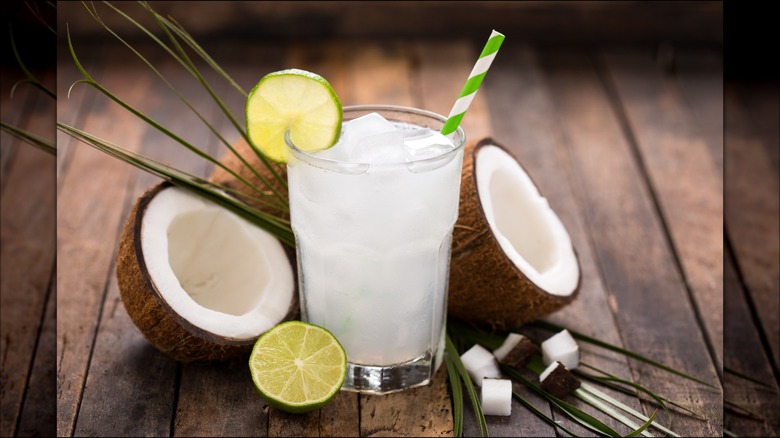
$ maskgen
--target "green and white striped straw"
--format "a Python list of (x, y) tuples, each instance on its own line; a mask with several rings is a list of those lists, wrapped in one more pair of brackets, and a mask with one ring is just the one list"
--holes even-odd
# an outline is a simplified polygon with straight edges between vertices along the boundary
[(456, 130), (473, 99), (500, 47), (505, 37), (503, 34), (493, 30), (467, 80), (444, 125), (441, 130), (441, 134), (446, 135), (450, 134)]

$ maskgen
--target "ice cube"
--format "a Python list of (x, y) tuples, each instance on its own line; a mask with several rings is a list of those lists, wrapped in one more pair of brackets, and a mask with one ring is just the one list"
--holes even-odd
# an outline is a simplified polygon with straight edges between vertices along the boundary
[[(342, 134), (338, 143), (332, 147), (333, 151), (326, 154), (325, 157), (331, 157), (340, 161), (361, 162), (370, 162), (363, 158), (362, 160), (358, 159), (364, 152), (356, 153), (357, 146), (362, 144), (364, 139), (383, 134), (398, 132), (396, 128), (393, 124), (377, 113), (373, 112), (349, 121), (344, 124)], [(380, 142), (384, 141), (381, 137), (369, 141), (374, 142)]]
[(342, 140), (347, 143), (353, 143), (361, 139), (372, 135), (397, 131), (396, 127), (393, 124), (377, 113), (370, 113), (345, 123), (344, 128), (344, 134)]
[(454, 147), (451, 141), (446, 137), (440, 133), (435, 131), (427, 130), (427, 133), (411, 137), (404, 138), (404, 147), (409, 156), (410, 161), (418, 160), (438, 155), (447, 151)]
[(362, 138), (356, 143), (352, 152), (350, 161), (364, 163), (378, 164), (381, 163), (397, 163), (406, 161), (406, 153), (403, 146), (403, 134), (396, 130), (391, 132), (387, 132), (366, 136)]

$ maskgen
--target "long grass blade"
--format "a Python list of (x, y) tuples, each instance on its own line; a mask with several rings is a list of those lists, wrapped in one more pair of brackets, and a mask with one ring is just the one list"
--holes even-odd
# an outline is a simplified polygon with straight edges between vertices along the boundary
[(238, 215), (259, 226), (275, 236), (282, 242), (294, 247), (295, 243), (292, 232), (288, 224), (281, 223), (279, 218), (265, 213), (254, 208), (213, 188), (212, 184), (197, 178), (191, 178), (173, 171), (168, 167), (155, 165), (154, 162), (141, 160), (132, 155), (127, 153), (120, 147), (64, 123), (58, 122), (57, 126), (59, 130), (95, 148), (164, 179), (178, 186), (189, 190), (226, 208)]
[[(25, 5), (35, 18), (45, 27), (53, 34), (56, 35), (56, 31), (46, 20), (43, 15), (38, 6), (39, 2), (32, 2), (24, 1)], [(56, 3), (49, 1), (43, 2), (48, 6), (54, 8), (56, 11)]]
[(463, 419), (464, 415), (463, 400), (463, 395), (461, 378), (456, 369), (453, 360), (451, 356), (451, 352), (447, 351), (445, 354), (445, 360), (452, 394), (453, 412), (453, 437), (462, 437), (463, 433)]
[(724, 367), (724, 371), (729, 373), (762, 386), (776, 390), (776, 388), (770, 385), (766, 382), (761, 381), (731, 368), (727, 367)]
[(724, 409), (736, 414), (740, 415), (756, 420), (761, 421), (765, 419), (758, 414), (750, 410), (731, 401), (724, 399), (723, 404)]
[(569, 434), (570, 436), (577, 437), (577, 435), (566, 428), (542, 412), (527, 400), (514, 390), (512, 396), (527, 408), (533, 413), (546, 422), (559, 429)]
[[(107, 31), (119, 41), (131, 50), (140, 60), (146, 64), (209, 129), (224, 144), (242, 161), (244, 165), (252, 171), (276, 196), (282, 211), (289, 210), (289, 204), (287, 198), (283, 195), (261, 174), (242, 157), (236, 151), (218, 130), (175, 88), (155, 66), (130, 44), (122, 38), (103, 22), (93, 5), (93, 10), (87, 9), (94, 19)], [(218, 97), (197, 70), (192, 62), (184, 55), (186, 59), (180, 57), (146, 28), (124, 12), (107, 2), (106, 4), (124, 18), (140, 29), (160, 45), (191, 73), (200, 82), (229, 118), (233, 117), (222, 101)], [(196, 152), (203, 157), (225, 170), (251, 189), (259, 193), (262, 191), (233, 170), (228, 168), (218, 161), (207, 154)], [(108, 96), (143, 120), (149, 121), (121, 103), (116, 98)], [(173, 138), (189, 149), (195, 152), (189, 144)], [(107, 90), (101, 86), (100, 91), (106, 94)], [(270, 171), (279, 178), (274, 168)], [(90, 77), (91, 82), (98, 83)]]
[[(109, 6), (141, 29), (161, 45), (199, 81), (221, 109), (228, 119), (247, 142), (252, 144), (246, 132), (238, 122), (236, 118), (210, 86), (175, 38), (171, 35), (170, 31), (174, 32), (192, 48), (213, 68), (230, 83), (236, 87), (245, 97), (247, 93), (242, 90), (195, 41), (184, 29), (181, 25), (160, 15), (146, 2), (138, 2), (150, 12), (176, 48), (178, 55), (148, 30), (120, 10), (109, 3), (104, 2)], [(276, 171), (271, 163), (261, 154), (253, 149), (256, 155), (275, 177), (282, 187), (286, 187), (286, 181)], [(226, 143), (231, 152), (247, 164), (241, 156)]]
[[(649, 421), (650, 418), (628, 406), (616, 399), (606, 394), (589, 384), (582, 382), (578, 391), (582, 392), (586, 392), (624, 411), (645, 422)], [(658, 423), (654, 423), (653, 426), (666, 433), (672, 436), (679, 437), (679, 435), (668, 428)]]
[(633, 388), (646, 394), (653, 398), (668, 414), (669, 410), (667, 404), (677, 407), (689, 415), (701, 421), (707, 420), (691, 409), (675, 401), (659, 395), (639, 384), (618, 377), (591, 365), (581, 361), (580, 368), (589, 368), (603, 374), (605, 376), (599, 376), (583, 372), (581, 369), (577, 369), (572, 372), (581, 377), (595, 381), (602, 385), (626, 394), (637, 397), (636, 393), (620, 385), (624, 385)]
[[(619, 412), (587, 393), (580, 389), (574, 390), (574, 395), (594, 407), (609, 415), (632, 429), (635, 432), (639, 430), (640, 426), (635, 423)], [(653, 435), (643, 429), (640, 433), (644, 436), (648, 437), (652, 437)]]
[(35, 147), (53, 155), (56, 155), (57, 149), (54, 143), (28, 131), (22, 129), (1, 121), (0, 122), (0, 129), (20, 140), (25, 142)]
[[(714, 389), (714, 386), (694, 377), (651, 359), (637, 353), (631, 351), (588, 336), (573, 330), (567, 329), (573, 337), (600, 347), (623, 354), (636, 360), (649, 364), (658, 368), (679, 376), (696, 382)], [(565, 328), (546, 321), (539, 320), (529, 324), (540, 328), (552, 331), (560, 331)]]
[(485, 437), (489, 436), (487, 426), (475, 388), (460, 358), (460, 354), (455, 347), (448, 334), (446, 337), (446, 351), (452, 353), (451, 357), (458, 376), (465, 386), (473, 407), (477, 420), (480, 436)]
[(634, 437), (639, 435), (640, 434), (644, 433), (644, 432), (649, 426), (653, 424), (654, 421), (658, 411), (654, 411), (653, 413), (645, 423), (638, 429), (626, 435), (626, 437)]
[[(247, 98), (247, 92), (226, 73), (221, 67), (196, 41), (184, 28), (181, 24), (171, 17), (166, 18), (161, 16), (160, 17), (172, 31), (173, 31), (214, 70), (221, 76), (235, 89), (243, 96)], [(148, 5), (148, 2), (142, 2), (144, 3)]]
[[(56, 93), (45, 86), (38, 80), (26, 66), (22, 60), (15, 43), (12, 27), (9, 25), (10, 40), (13, 54), (18, 65), (27, 79), (27, 81), (42, 91), (56, 100)], [(16, 86), (15, 84), (10, 94), (13, 95), (13, 91)]]
[(616, 437), (620, 436), (620, 434), (596, 418), (558, 398), (531, 382), (514, 369), (505, 365), (501, 365), (501, 370), (513, 379), (521, 383), (546, 399), (580, 424), (593, 431), (609, 436)]
[[(238, 122), (236, 118), (202, 75), (195, 64), (189, 57), (184, 49), (171, 32), (181, 26), (168, 20), (155, 12), (146, 2), (142, 2), (157, 21), (160, 27), (175, 47), (181, 58), (190, 68), (196, 78), (217, 104), (229, 120), (236, 130), (240, 133), (247, 143), (252, 144), (245, 129)], [(250, 168), (255, 174), (259, 178), (279, 196), (283, 203), (287, 204), (287, 199), (278, 192), (264, 177), (248, 164), (248, 162), (236, 151), (232, 147), (228, 142), (222, 139), (224, 144), (242, 161), (244, 165)], [(287, 188), (287, 183), (276, 170), (270, 161), (253, 148), (256, 155), (272, 174), (278, 183), (283, 187)]]

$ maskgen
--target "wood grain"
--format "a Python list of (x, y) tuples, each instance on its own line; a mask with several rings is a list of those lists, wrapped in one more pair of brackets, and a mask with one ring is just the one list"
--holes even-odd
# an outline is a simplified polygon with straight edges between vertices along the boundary
[[(762, 343), (757, 324), (752, 315), (746, 292), (734, 266), (734, 255), (727, 247), (725, 262), (724, 303), (725, 312), (724, 332), (725, 367), (724, 380), (724, 428), (739, 436), (775, 436), (780, 430), (780, 394), (768, 353)], [(735, 372), (765, 382), (766, 386), (759, 385), (735, 374)], [(745, 415), (745, 410), (752, 414)]]
[(723, 55), (719, 50), (685, 49), (673, 49), (673, 62), (671, 74), (675, 77), (679, 85), (681, 95), (693, 115), (695, 124), (706, 140), (706, 144), (710, 149), (719, 175), (723, 176), (723, 168), (724, 108), (723, 85)]
[(696, 375), (715, 386), (711, 389), (683, 380), (673, 379), (654, 368), (631, 362), (634, 380), (695, 408), (711, 421), (704, 422), (677, 415), (674, 419), (675, 427), (696, 435), (720, 434), (721, 393), (716, 372), (689, 301), (680, 272), (676, 268), (648, 187), (631, 149), (591, 60), (582, 53), (566, 52), (545, 52), (543, 62), (573, 165), (573, 171), (581, 188), (582, 202), (591, 237), (596, 244), (596, 253), (604, 283), (611, 296), (615, 318), (626, 348), (661, 361), (675, 368)]
[[(51, 405), (37, 397), (47, 394), (31, 394), (29, 385), (33, 383), (39, 386), (52, 384), (54, 380), (47, 380), (46, 371), (39, 363), (45, 356), (38, 358), (35, 354), (52, 354), (50, 339), (43, 330), (55, 258), (55, 157), (28, 144), (14, 140), (3, 133), (3, 150), (9, 142), (15, 145), (13, 150), (9, 149), (5, 155), (2, 190), (0, 201), (0, 267), (3, 274), (0, 278), (0, 398), (0, 435), (15, 435), (20, 424), (23, 405), (27, 404), (29, 409), (40, 409), (40, 430), (45, 433), (55, 433)], [(55, 112), (55, 101), (27, 84), (28, 92), (21, 92), (13, 104), (8, 101), (8, 89), (3, 89), (3, 119), (8, 114), (8, 122), (24, 130), (49, 139), (54, 137), (52, 122)], [(23, 423), (29, 428), (29, 417)], [(53, 82), (53, 71), (48, 79)]]
[(382, 436), (452, 436), (453, 426), (451, 401), (448, 392), (448, 385), (446, 367), (442, 366), (434, 376), (430, 385), (397, 393), (379, 396), (361, 395), (360, 400), (361, 421), (360, 426), (361, 436), (377, 437)]
[[(512, 114), (512, 118), (495, 118), (496, 140), (510, 147), (520, 163), (533, 179), (569, 232), (579, 259), (581, 274), (580, 294), (575, 301), (546, 319), (568, 328), (592, 335), (616, 345), (622, 344), (609, 303), (609, 296), (601, 279), (593, 245), (589, 238), (582, 205), (578, 198), (578, 183), (572, 170), (572, 164), (566, 150), (564, 134), (558, 121), (550, 89), (539, 63), (538, 51), (522, 46), (515, 46), (502, 54), (514, 60), (510, 66), (491, 68), (490, 82), (485, 84), (491, 110), (499, 114)], [(630, 374), (625, 357), (583, 345), (582, 360), (613, 374), (626, 376)], [(565, 426), (576, 433), (588, 433), (561, 412), (552, 410), (554, 417), (563, 421)], [(598, 412), (590, 412), (618, 431), (624, 426)], [(637, 410), (640, 406), (635, 399), (619, 394), (611, 394)], [(582, 402), (566, 399), (581, 407)], [(540, 333), (539, 336), (549, 336), (553, 333)], [(538, 427), (548, 428), (546, 422)], [(530, 432), (521, 430), (522, 435)]]
[[(52, 272), (44, 315), (41, 325), (33, 363), (24, 402), (22, 406), (16, 436), (52, 436), (56, 434), (56, 390), (57, 386), (56, 377), (56, 292), (55, 288), (56, 280)], [(55, 191), (55, 186), (50, 188)]]
[(778, 174), (767, 151), (772, 146), (765, 144), (768, 140), (758, 134), (763, 128), (754, 127), (755, 121), (746, 113), (737, 90), (730, 83), (725, 86), (726, 111), (725, 116), (726, 129), (725, 170), (726, 184), (724, 190), (726, 200), (725, 221), (727, 235), (737, 260), (736, 264), (760, 322), (760, 328), (766, 340), (770, 358), (777, 378), (780, 359), (780, 231), (777, 225), (780, 215), (780, 200), (777, 195), (780, 190)]
[[(75, 149), (65, 174), (61, 176), (62, 189), (59, 194), (57, 223), (58, 241), (57, 251), (58, 265), (57, 277), (58, 341), (58, 435), (71, 435), (74, 431), (97, 328), (109, 280), (114, 252), (114, 243), (123, 218), (121, 214), (128, 201), (127, 190), (132, 171), (132, 167), (80, 143)], [(127, 120), (123, 110), (101, 98), (96, 100), (92, 106), (73, 108), (63, 101), (59, 101), (58, 112), (83, 111), (89, 115), (79, 127), (88, 132), (135, 149), (141, 144), (144, 128)], [(115, 74), (100, 77), (106, 88), (123, 90), (133, 103), (138, 103), (132, 98), (148, 94), (150, 83), (149, 73), (136, 67), (120, 67), (124, 54), (114, 53), (104, 58), (107, 64), (116, 66)], [(60, 84), (60, 94), (65, 94), (67, 85)]]
[[(616, 89), (617, 99), (629, 125), (646, 171), (674, 250), (674, 257), (680, 265), (697, 314), (706, 329), (709, 348), (714, 352), (718, 374), (722, 376), (723, 346), (723, 178), (710, 152), (719, 148), (717, 144), (708, 145), (706, 133), (696, 128), (696, 119), (683, 99), (679, 87), (671, 75), (666, 75), (655, 63), (650, 53), (635, 51), (610, 51), (605, 54), (607, 82)], [(716, 81), (710, 81), (712, 92), (717, 92)], [(709, 127), (722, 132), (722, 125)], [(721, 108), (723, 102), (709, 102)]]

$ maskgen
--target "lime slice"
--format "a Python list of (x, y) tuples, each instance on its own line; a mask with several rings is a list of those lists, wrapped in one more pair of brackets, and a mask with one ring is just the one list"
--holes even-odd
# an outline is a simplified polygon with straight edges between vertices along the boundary
[(248, 96), (246, 106), (247, 132), (251, 145), (272, 161), (286, 163), (289, 151), (285, 141), (285, 134), (289, 129), (291, 141), (300, 149), (306, 151), (324, 150), (335, 144), (341, 134), (342, 110), (341, 104), (334, 90), (326, 80), (317, 74), (297, 69), (289, 69), (271, 73), (263, 77), (251, 91)]
[(263, 398), (272, 406), (290, 413), (302, 413), (321, 408), (337, 394), (343, 383), (346, 375), (346, 354), (338, 340), (327, 330), (318, 326), (298, 321), (289, 321), (280, 324), (263, 334), (256, 342), (249, 359), (249, 366), (254, 383)]

